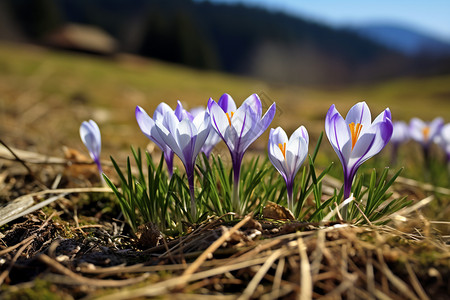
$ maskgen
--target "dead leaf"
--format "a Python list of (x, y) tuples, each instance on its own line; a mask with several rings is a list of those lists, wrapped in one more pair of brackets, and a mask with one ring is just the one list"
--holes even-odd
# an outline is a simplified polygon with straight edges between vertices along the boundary
[(263, 211), (263, 217), (265, 218), (279, 220), (295, 220), (294, 216), (290, 210), (284, 207), (273, 202), (268, 202), (264, 208)]

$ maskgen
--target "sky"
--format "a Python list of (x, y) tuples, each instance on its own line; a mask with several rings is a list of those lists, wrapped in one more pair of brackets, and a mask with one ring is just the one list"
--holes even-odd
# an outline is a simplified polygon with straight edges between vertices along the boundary
[(399, 25), (414, 29), (445, 41), (450, 42), (450, 0), (208, 0), (212, 2), (231, 3), (240, 3), (267, 8), (268, 10), (285, 12), (312, 20), (324, 23), (336, 27), (372, 24), (380, 24), (378, 23)]

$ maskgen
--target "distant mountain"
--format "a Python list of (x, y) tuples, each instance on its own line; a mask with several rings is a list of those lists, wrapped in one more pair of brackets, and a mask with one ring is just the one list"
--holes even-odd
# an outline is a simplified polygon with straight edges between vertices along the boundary
[(377, 25), (366, 25), (361, 27), (353, 28), (358, 34), (384, 46), (410, 56), (417, 56), (421, 55), (437, 57), (450, 56), (450, 43), (440, 40), (423, 33), (405, 27), (393, 25), (385, 25), (379, 24)]

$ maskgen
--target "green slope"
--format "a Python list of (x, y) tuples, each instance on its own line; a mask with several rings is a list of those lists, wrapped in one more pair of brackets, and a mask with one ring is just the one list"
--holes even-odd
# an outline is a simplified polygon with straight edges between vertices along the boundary
[[(8, 140), (19, 146), (23, 143), (37, 145), (48, 142), (51, 149), (58, 148), (62, 144), (77, 145), (78, 126), (85, 119), (93, 118), (101, 125), (106, 147), (113, 146), (116, 142), (125, 147), (132, 143), (146, 144), (134, 119), (134, 110), (137, 105), (143, 106), (151, 115), (158, 102), (165, 101), (174, 108), (179, 99), (189, 108), (205, 104), (210, 96), (217, 100), (225, 92), (230, 93), (239, 104), (251, 93), (259, 93), (266, 107), (276, 100), (279, 111), (271, 126), (282, 126), (291, 130), (304, 123), (313, 134), (322, 131), (324, 117), (329, 106), (334, 103), (343, 114), (353, 104), (362, 100), (367, 101), (375, 115), (387, 106), (391, 108), (394, 119), (408, 119), (415, 116), (428, 120), (438, 115), (450, 122), (450, 76), (414, 79), (403, 79), (377, 84), (336, 89), (300, 86), (282, 86), (247, 78), (207, 71), (201, 71), (153, 60), (124, 55), (108, 58), (61, 52), (25, 45), (0, 44), (0, 90), (1, 112), (0, 133)], [(26, 143), (17, 141), (19, 137), (27, 139)]]

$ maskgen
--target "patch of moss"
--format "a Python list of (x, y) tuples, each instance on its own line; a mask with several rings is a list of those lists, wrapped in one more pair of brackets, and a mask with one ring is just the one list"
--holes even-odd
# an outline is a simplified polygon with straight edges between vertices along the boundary
[(23, 288), (9, 287), (2, 287), (2, 292), (0, 296), (2, 300), (45, 300), (65, 300), (70, 299), (73, 297), (64, 293), (56, 286), (44, 280), (38, 279), (34, 281), (33, 280), (32, 285)]

